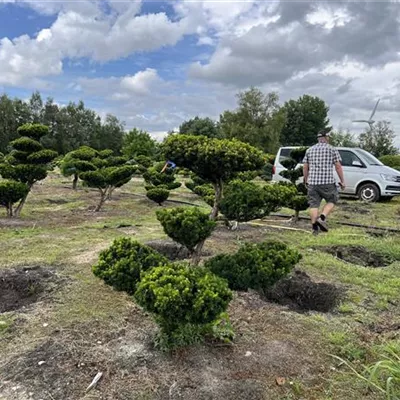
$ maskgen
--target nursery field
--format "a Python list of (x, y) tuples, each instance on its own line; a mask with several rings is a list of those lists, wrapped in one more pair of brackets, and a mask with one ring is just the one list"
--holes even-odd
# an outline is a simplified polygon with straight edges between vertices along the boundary
[[(378, 369), (369, 385), (363, 377), (369, 378), (363, 367), (400, 356), (400, 198), (387, 203), (363, 204), (353, 199), (343, 199), (329, 222), (331, 229), (329, 234), (311, 235), (307, 221), (301, 220), (295, 225), (289, 222), (290, 210), (281, 210), (288, 218), (271, 217), (239, 225), (238, 230), (231, 230), (221, 221), (203, 248), (203, 259), (222, 253), (234, 252), (245, 242), (262, 242), (269, 239), (280, 240), (299, 251), (303, 256), (292, 276), (267, 299), (256, 292), (235, 292), (228, 311), (235, 336), (232, 344), (212, 341), (164, 353), (153, 346), (158, 325), (126, 294), (116, 291), (94, 276), (91, 267), (97, 262), (100, 252), (110, 246), (114, 239), (125, 236), (143, 243), (168, 240), (154, 212), (159, 209), (194, 204), (207, 211), (211, 208), (184, 186), (174, 191), (162, 207), (146, 198), (142, 178), (135, 178), (121, 189), (116, 189), (111, 200), (106, 202), (100, 212), (93, 212), (98, 200), (97, 190), (79, 187), (74, 192), (71, 181), (54, 171), (40, 184), (35, 184), (19, 219), (7, 219), (2, 208), (0, 219), (0, 400), (65, 400), (96, 399), (119, 400), (209, 400), (295, 400), (371, 400), (400, 399), (400, 373), (397, 366), (397, 381), (391, 381), (391, 398), (386, 395), (387, 374)], [(393, 229), (393, 231), (342, 226), (339, 221)], [(99, 371), (103, 374), (95, 387), (85, 391)]]

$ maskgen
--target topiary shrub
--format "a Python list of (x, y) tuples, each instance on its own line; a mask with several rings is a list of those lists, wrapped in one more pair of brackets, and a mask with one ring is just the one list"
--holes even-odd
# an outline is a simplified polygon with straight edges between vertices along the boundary
[(101, 251), (97, 264), (92, 267), (94, 275), (104, 280), (106, 284), (111, 286), (118, 291), (124, 291), (131, 295), (135, 293), (137, 283), (140, 281), (141, 273), (151, 268), (166, 264), (170, 261), (149, 247), (141, 244), (128, 238), (119, 238), (114, 240), (113, 244), (108, 249)]
[(153, 187), (155, 188), (150, 188), (146, 193), (147, 198), (155, 202), (161, 206), (163, 202), (165, 202), (168, 198), (170, 193), (169, 190), (161, 187)]
[(269, 204), (270, 209), (274, 212), (278, 211), (281, 207), (288, 207), (290, 202), (298, 193), (295, 186), (288, 182), (279, 182), (271, 184), (266, 185), (263, 187), (264, 195), (263, 193), (265, 202)]
[(232, 298), (232, 294), (227, 285), (226, 281), (212, 274), (204, 268), (192, 268), (185, 264), (172, 265), (166, 265), (155, 268), (143, 275), (134, 295), (135, 301), (148, 312), (152, 313), (161, 329), (158, 341), (164, 349), (169, 349), (198, 341), (198, 336), (206, 325), (216, 320), (227, 308)]
[(10, 216), (19, 216), (31, 189), (35, 183), (46, 178), (48, 171), (53, 167), (50, 163), (57, 157), (57, 153), (51, 150), (47, 149), (40, 143), (40, 139), (49, 133), (49, 127), (38, 124), (26, 124), (18, 127), (18, 133), (21, 137), (16, 139), (10, 143), (12, 150), (3, 160), (0, 164), (0, 175), (5, 179), (16, 181), (25, 184), (29, 190), (20, 200), (18, 205)]
[(306, 210), (309, 206), (308, 201), (306, 196), (307, 190), (304, 184), (296, 184), (299, 178), (303, 177), (303, 169), (301, 166), (296, 168), (299, 163), (300, 163), (304, 157), (307, 150), (306, 146), (301, 148), (293, 149), (290, 154), (290, 158), (282, 161), (282, 165), (288, 169), (283, 171), (279, 174), (283, 177), (287, 179), (294, 185), (297, 190), (297, 195), (290, 199), (287, 206), (295, 211), (295, 216), (293, 220), (295, 224), (298, 220), (300, 211)]
[(252, 182), (238, 180), (234, 180), (227, 185), (224, 194), (224, 196), (220, 204), (220, 210), (225, 217), (230, 221), (245, 222), (261, 218), (269, 214), (271, 211), (267, 202), (265, 201), (264, 196), (265, 191), (262, 187)]
[(29, 187), (24, 183), (10, 180), (0, 180), (0, 205), (6, 208), (8, 218), (13, 216), (13, 205), (18, 202), (22, 199), (27, 195), (29, 191)]
[(176, 208), (156, 211), (157, 218), (163, 227), (164, 231), (170, 238), (186, 247), (191, 252), (193, 259), (193, 264), (197, 265), (200, 260), (200, 252), (197, 247), (199, 243), (203, 243), (211, 234), (216, 226), (216, 222), (210, 219), (208, 214), (202, 212), (197, 208), (185, 208), (180, 207)]
[(98, 152), (94, 149), (90, 147), (86, 146), (82, 146), (76, 150), (72, 151), (65, 155), (60, 164), (60, 169), (63, 176), (68, 177), (72, 175), (74, 176), (72, 187), (76, 190), (80, 173), (97, 170), (96, 166), (93, 164), (92, 160), (98, 156)]
[(205, 267), (217, 275), (227, 280), (231, 289), (247, 291), (248, 289), (265, 290), (273, 285), (291, 272), (294, 267), (302, 258), (301, 254), (295, 249), (290, 249), (285, 243), (274, 241), (268, 241), (260, 244), (247, 243), (240, 248), (237, 253), (231, 255), (225, 254), (221, 254), (209, 260), (205, 263)]

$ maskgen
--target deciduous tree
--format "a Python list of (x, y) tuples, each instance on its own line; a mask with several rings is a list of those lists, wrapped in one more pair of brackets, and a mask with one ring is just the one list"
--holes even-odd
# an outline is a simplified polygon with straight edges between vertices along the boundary
[(329, 124), (328, 114), (329, 108), (322, 99), (308, 95), (302, 95), (299, 99), (286, 102), (283, 108), (286, 114), (286, 121), (281, 132), (280, 140), (282, 145), (287, 146), (309, 146), (315, 143), (317, 135), (320, 130), (328, 128)]

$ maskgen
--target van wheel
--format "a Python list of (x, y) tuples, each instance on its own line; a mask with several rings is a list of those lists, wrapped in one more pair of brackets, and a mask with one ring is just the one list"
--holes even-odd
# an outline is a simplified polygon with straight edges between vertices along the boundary
[(358, 198), (362, 201), (369, 202), (377, 202), (380, 198), (380, 192), (378, 186), (372, 183), (367, 183), (360, 186), (357, 193), (358, 194)]

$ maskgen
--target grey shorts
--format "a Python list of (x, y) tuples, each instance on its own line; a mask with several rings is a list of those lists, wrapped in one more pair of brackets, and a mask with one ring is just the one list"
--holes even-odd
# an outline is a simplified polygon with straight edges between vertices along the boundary
[(328, 185), (310, 185), (308, 188), (308, 199), (310, 208), (319, 208), (322, 200), (324, 200), (328, 203), (336, 204), (339, 198), (338, 189), (336, 184), (330, 184)]

